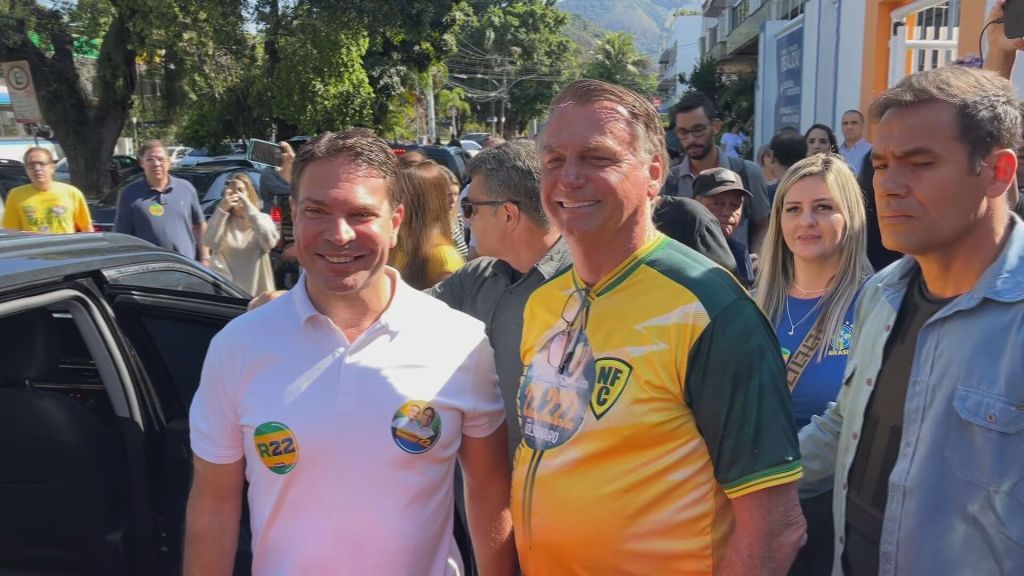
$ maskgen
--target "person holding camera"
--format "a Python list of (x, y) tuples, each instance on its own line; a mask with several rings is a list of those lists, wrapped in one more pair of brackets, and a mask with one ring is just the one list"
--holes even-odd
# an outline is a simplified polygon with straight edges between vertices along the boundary
[(275, 289), (274, 278), (268, 253), (277, 244), (279, 233), (272, 219), (258, 208), (260, 200), (251, 181), (243, 172), (231, 174), (225, 185), (223, 197), (214, 214), (210, 217), (203, 241), (212, 250), (211, 268), (221, 273), (252, 294), (256, 294)]

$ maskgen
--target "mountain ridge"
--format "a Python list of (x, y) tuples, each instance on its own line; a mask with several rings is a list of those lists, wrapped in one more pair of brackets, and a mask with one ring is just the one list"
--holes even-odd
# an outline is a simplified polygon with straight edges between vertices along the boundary
[(611, 32), (627, 32), (634, 35), (637, 47), (655, 62), (660, 55), (662, 44), (668, 33), (673, 14), (679, 9), (700, 9), (700, 0), (560, 0), (555, 4), (558, 9), (577, 15)]

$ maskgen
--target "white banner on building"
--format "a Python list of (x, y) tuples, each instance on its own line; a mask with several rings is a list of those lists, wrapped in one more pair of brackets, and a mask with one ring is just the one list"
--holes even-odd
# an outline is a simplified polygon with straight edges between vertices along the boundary
[(11, 98), (16, 121), (20, 123), (43, 123), (43, 118), (39, 106), (28, 62), (23, 61), (2, 62), (2, 72)]

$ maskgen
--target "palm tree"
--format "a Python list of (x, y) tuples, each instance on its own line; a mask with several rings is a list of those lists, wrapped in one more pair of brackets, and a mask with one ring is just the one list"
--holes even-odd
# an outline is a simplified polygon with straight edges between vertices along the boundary
[[(461, 132), (458, 125), (458, 118), (463, 118), (471, 113), (471, 105), (465, 99), (465, 94), (462, 88), (458, 87), (454, 87), (450, 89), (444, 89), (438, 92), (436, 102), (438, 112), (443, 115), (454, 116), (452, 127), (452, 134), (456, 136)], [(454, 109), (455, 114), (451, 114)]]
[(584, 70), (584, 75), (589, 78), (603, 80), (632, 88), (643, 94), (651, 93), (657, 84), (656, 76), (646, 71), (650, 65), (650, 60), (635, 47), (633, 35), (622, 32), (613, 32), (608, 34), (595, 46), (592, 57)]

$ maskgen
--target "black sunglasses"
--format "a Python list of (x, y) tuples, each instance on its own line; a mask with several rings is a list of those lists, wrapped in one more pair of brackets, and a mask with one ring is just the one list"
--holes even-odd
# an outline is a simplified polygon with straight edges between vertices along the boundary
[(479, 201), (472, 201), (467, 197), (465, 197), (460, 200), (460, 205), (463, 216), (467, 219), (472, 218), (476, 206), (499, 206), (509, 202), (518, 206), (518, 201), (514, 200), (501, 200)]

